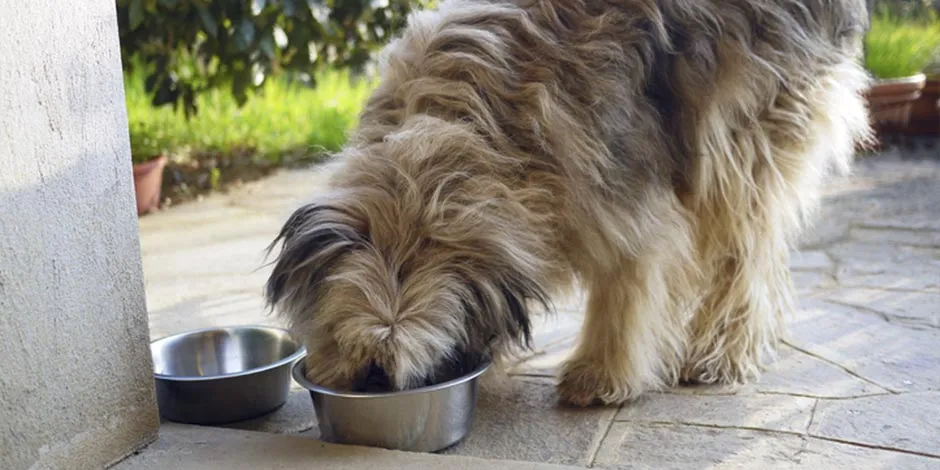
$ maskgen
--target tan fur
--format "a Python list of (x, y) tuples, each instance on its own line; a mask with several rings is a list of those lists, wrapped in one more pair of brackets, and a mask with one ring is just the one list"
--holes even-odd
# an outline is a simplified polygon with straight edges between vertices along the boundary
[(534, 0), (504, 1), (452, 0), (410, 17), (408, 30), (382, 52), (381, 82), (364, 109), (359, 127), (332, 165), (331, 193), (295, 211), (276, 241), (283, 244), (267, 287), (268, 299), (307, 342), (309, 379), (335, 388), (409, 388), (444, 379), (469, 357), (505, 361), (528, 341), (531, 302), (543, 302), (579, 283), (589, 290), (588, 311), (579, 346), (561, 372), (559, 390), (566, 401), (579, 405), (625, 402), (649, 390), (675, 385), (680, 380), (732, 383), (754, 378), (784, 332), (783, 319), (793, 306), (787, 255), (818, 201), (818, 188), (833, 170), (846, 171), (856, 143), (868, 138), (867, 114), (860, 93), (868, 81), (856, 62), (865, 6), (853, 0), (621, 0)]

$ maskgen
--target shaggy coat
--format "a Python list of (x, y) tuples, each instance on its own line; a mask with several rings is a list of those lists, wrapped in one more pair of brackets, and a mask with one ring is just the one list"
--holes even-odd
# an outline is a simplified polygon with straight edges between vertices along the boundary
[(861, 94), (869, 79), (857, 62), (868, 15), (862, 0), (445, 0), (438, 8), (411, 15), (407, 31), (383, 50), (380, 83), (369, 99), (348, 145), (335, 158), (329, 192), (295, 211), (271, 247), (282, 244), (266, 289), (267, 299), (307, 343), (307, 376), (318, 384), (341, 389), (405, 389), (442, 380), (479, 357), (501, 360), (530, 341), (532, 309), (579, 284), (589, 294), (580, 343), (560, 372), (559, 394), (572, 404), (620, 403), (679, 381), (738, 383), (756, 377), (784, 331), (783, 317), (793, 309), (788, 253), (817, 204), (819, 188), (829, 173), (847, 171), (855, 147), (869, 137), (868, 115)]

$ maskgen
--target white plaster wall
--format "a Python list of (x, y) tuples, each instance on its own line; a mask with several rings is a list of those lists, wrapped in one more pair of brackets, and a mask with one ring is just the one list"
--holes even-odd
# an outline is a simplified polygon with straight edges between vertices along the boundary
[(153, 391), (148, 328), (141, 266), (114, 0), (0, 0), (0, 469), (52, 468), (75, 469), (102, 468), (154, 440), (159, 425)]

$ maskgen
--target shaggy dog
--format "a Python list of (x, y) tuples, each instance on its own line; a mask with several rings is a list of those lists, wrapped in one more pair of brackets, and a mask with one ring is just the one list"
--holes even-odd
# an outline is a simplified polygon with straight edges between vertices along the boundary
[(649, 390), (685, 382), (740, 383), (755, 379), (783, 333), (783, 316), (793, 309), (788, 252), (817, 202), (819, 186), (830, 173), (847, 170), (856, 145), (869, 139), (868, 115), (861, 93), (869, 80), (857, 62), (868, 17), (862, 0), (446, 0), (439, 8), (413, 14), (406, 31), (383, 51), (380, 84), (370, 97), (348, 145), (338, 154), (327, 194), (300, 208), (287, 220), (271, 248), (282, 244), (266, 287), (266, 298), (308, 346), (307, 375), (313, 382), (340, 389), (406, 389), (442, 380), (469, 357), (505, 358), (529, 343), (531, 310), (578, 284), (589, 292), (587, 311), (578, 347), (560, 370), (560, 397), (575, 405), (623, 403)]

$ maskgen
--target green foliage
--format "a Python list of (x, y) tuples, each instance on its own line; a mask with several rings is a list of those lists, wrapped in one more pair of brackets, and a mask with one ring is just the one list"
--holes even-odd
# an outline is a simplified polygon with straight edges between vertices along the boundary
[(935, 0), (876, 0), (872, 2), (874, 5), (873, 11), (889, 14), (897, 18), (907, 20), (917, 20), (922, 19), (927, 15), (931, 15), (940, 12), (940, 3)]
[(188, 118), (199, 109), (198, 94), (222, 88), (228, 88), (239, 106), (244, 104), (252, 90), (262, 87), (270, 76), (284, 71), (313, 76), (325, 68), (361, 70), (369, 61), (373, 53), (404, 28), (407, 14), (422, 0), (116, 0), (122, 55), (127, 71), (140, 59), (148, 70), (144, 83), (154, 106), (169, 104), (181, 107)]
[(906, 77), (920, 73), (933, 61), (940, 59), (940, 20), (936, 14), (928, 12), (918, 19), (904, 18), (885, 10), (881, 10), (872, 15), (870, 29), (865, 38), (865, 67), (878, 79), (890, 79)]
[(326, 70), (317, 73), (317, 88), (280, 78), (270, 79), (257, 90), (247, 92), (253, 98), (241, 107), (230, 93), (223, 89), (209, 89), (194, 99), (201, 112), (187, 120), (182, 110), (169, 107), (152, 108), (152, 95), (145, 90), (145, 75), (138, 69), (125, 75), (125, 86), (133, 161), (139, 163), (159, 154), (167, 154), (184, 159), (188, 156), (217, 155), (227, 158), (239, 156), (252, 162), (280, 164), (295, 160), (312, 158), (324, 151), (337, 151), (346, 140), (346, 134), (357, 121), (359, 111), (375, 84), (370, 80), (350, 78), (350, 72)]

